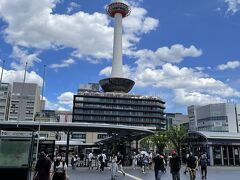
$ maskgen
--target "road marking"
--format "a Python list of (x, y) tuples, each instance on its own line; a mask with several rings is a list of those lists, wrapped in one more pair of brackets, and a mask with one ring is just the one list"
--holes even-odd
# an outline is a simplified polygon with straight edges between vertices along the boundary
[[(145, 180), (143, 179), (142, 179), (127, 173), (125, 173), (125, 175), (133, 179), (138, 180)], [(117, 172), (121, 173), (123, 172), (119, 171)]]

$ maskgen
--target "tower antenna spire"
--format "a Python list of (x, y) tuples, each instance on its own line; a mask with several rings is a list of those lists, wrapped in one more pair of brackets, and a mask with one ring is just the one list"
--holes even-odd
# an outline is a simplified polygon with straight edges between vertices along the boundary
[(109, 78), (103, 79), (99, 82), (104, 92), (123, 92), (127, 93), (131, 90), (135, 83), (130, 79), (123, 78), (123, 70), (122, 49), (122, 34), (123, 30), (122, 25), (122, 19), (126, 17), (130, 14), (131, 10), (130, 7), (121, 0), (115, 0), (115, 1), (107, 6), (107, 12), (110, 17), (114, 18), (115, 21), (114, 26), (114, 32), (113, 51), (113, 55), (112, 68), (111, 77)]

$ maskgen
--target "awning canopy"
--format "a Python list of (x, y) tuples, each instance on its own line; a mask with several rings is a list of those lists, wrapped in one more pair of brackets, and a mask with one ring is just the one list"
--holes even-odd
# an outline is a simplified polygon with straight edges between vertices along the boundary
[(18, 121), (3, 121), (5, 122), (0, 122), (0, 129), (14, 128), (15, 129), (22, 128), (26, 128), (31, 129), (34, 131), (38, 131), (39, 127), (41, 131), (59, 131), (80, 132), (104, 132), (109, 134), (109, 135), (113, 134), (117, 136), (118, 137), (125, 138), (129, 140), (134, 140), (139, 139), (146, 136), (155, 133), (145, 127), (117, 125), (111, 124), (89, 123), (76, 123), (68, 122), (70, 123), (62, 122), (44, 122), (22, 121), (16, 122)]

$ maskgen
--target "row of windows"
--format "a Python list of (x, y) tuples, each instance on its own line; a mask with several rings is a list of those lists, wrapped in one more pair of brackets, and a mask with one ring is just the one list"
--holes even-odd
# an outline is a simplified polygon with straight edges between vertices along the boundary
[(157, 101), (140, 100), (138, 99), (123, 99), (107, 98), (99, 98), (95, 97), (97, 98), (91, 97), (75, 97), (75, 101), (79, 101), (96, 102), (110, 103), (114, 103), (131, 104), (143, 104), (158, 105), (162, 106), (163, 104)]
[(161, 107), (145, 106), (140, 106), (128, 105), (106, 104), (96, 104), (80, 103), (75, 103), (75, 107), (82, 107), (101, 108), (116, 109), (133, 110), (150, 111), (158, 111), (163, 112), (163, 109)]
[(74, 134), (73, 132), (72, 137), (72, 139), (86, 139), (86, 134)]
[(222, 132), (228, 132), (228, 127), (227, 126), (217, 127), (208, 126), (204, 127), (198, 127), (198, 130), (201, 131), (207, 131)]
[(142, 116), (153, 116), (162, 117), (162, 114), (158, 113), (151, 112), (153, 113), (147, 112), (135, 112), (123, 111), (119, 111), (97, 110), (80, 109), (76, 109), (75, 108), (74, 113), (89, 114), (95, 114), (112, 115), (125, 115)]
[(228, 122), (228, 120), (227, 116), (216, 116), (212, 117), (208, 117), (203, 119), (198, 119), (198, 122), (211, 121), (224, 121)]
[(164, 121), (161, 120), (156, 118), (137, 118), (131, 117), (133, 118), (127, 117), (113, 117), (97, 116), (90, 116), (78, 115), (74, 115), (73, 120), (73, 121), (77, 121), (79, 120), (88, 122), (89, 121), (102, 121), (100, 122), (107, 121), (115, 122), (120, 121), (125, 121), (131, 123), (131, 122), (134, 123), (163, 123), (164, 125)]
[(5, 109), (5, 106), (0, 106), (0, 109)]

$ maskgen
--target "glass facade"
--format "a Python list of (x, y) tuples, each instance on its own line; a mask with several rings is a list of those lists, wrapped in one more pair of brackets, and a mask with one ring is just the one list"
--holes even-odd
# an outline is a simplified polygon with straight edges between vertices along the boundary
[(165, 128), (164, 108), (164, 102), (160, 98), (135, 95), (120, 93), (99, 93), (101, 92), (93, 93), (94, 92), (88, 93), (84, 92), (74, 96), (73, 117), (73, 122), (103, 123), (118, 124), (126, 125), (143, 126), (150, 126), (160, 128)]

